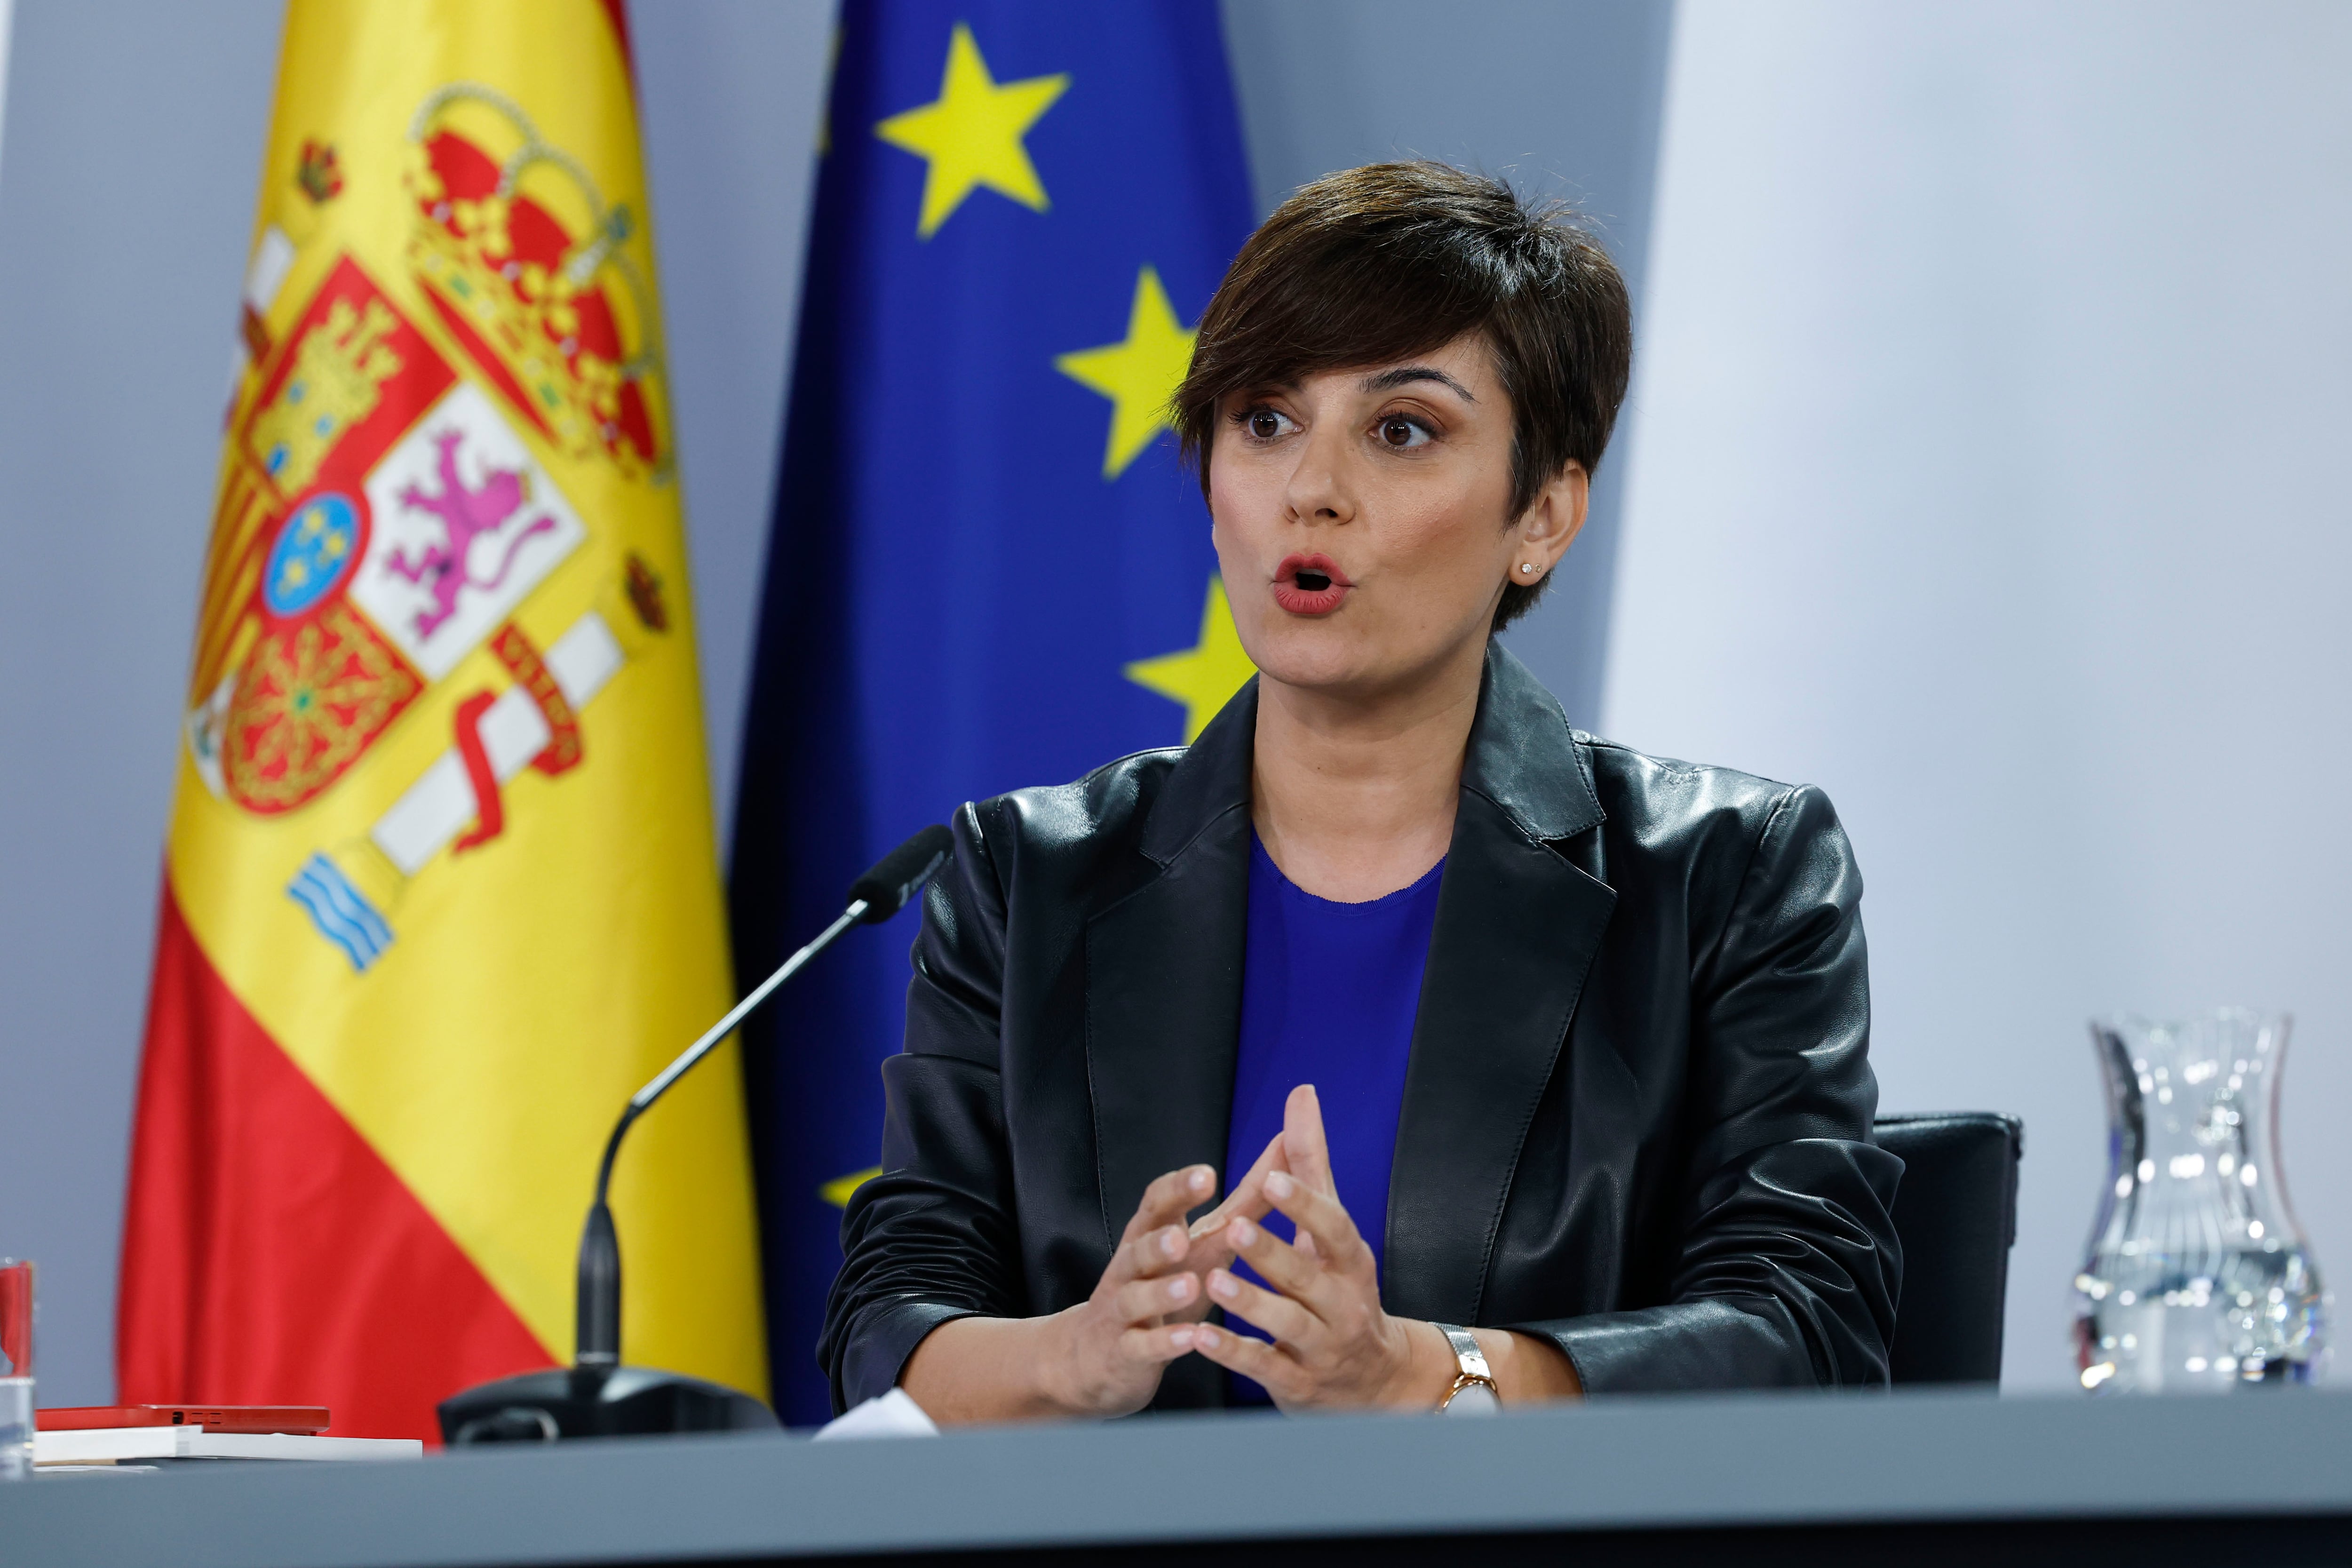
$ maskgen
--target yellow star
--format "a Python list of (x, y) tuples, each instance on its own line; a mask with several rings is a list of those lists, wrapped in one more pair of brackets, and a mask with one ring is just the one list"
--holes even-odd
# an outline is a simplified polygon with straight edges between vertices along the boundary
[(918, 231), (923, 240), (933, 236), (975, 187), (984, 185), (1038, 212), (1048, 209), (1048, 198), (1021, 139), (1066, 89), (1070, 78), (1065, 73), (999, 84), (993, 79), (967, 25), (959, 22), (952, 30), (939, 100), (883, 120), (875, 128), (878, 138), (929, 160)]
[(1139, 270), (1124, 342), (1058, 355), (1054, 362), (1058, 371), (1113, 401), (1113, 409), (1103, 469), (1106, 480), (1115, 479), (1170, 422), (1170, 400), (1187, 372), (1196, 334), (1180, 322), (1154, 268), (1147, 265)]
[(1128, 679), (1186, 707), (1185, 742), (1191, 744), (1222, 708), (1256, 671), (1238, 637), (1226, 594), (1218, 577), (1211, 576), (1197, 644), (1194, 647), (1128, 664), (1123, 671)]
[(834, 1206), (845, 1209), (853, 1194), (867, 1181), (882, 1173), (879, 1167), (874, 1167), (835, 1178), (821, 1184), (819, 1194), (824, 1202)]

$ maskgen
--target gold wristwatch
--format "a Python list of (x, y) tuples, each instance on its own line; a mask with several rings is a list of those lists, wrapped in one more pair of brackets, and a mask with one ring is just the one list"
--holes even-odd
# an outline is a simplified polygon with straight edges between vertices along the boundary
[(1499, 1390), (1483, 1351), (1473, 1334), (1461, 1327), (1441, 1323), (1433, 1325), (1444, 1334), (1455, 1355), (1458, 1368), (1455, 1381), (1437, 1407), (1439, 1415), (1490, 1415), (1500, 1411)]

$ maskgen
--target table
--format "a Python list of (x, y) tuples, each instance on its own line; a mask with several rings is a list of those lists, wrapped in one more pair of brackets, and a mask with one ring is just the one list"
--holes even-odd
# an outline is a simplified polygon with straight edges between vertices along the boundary
[(1518, 1562), (1678, 1564), (1872, 1563), (2099, 1564), (2352, 1563), (2352, 1396), (2285, 1389), (2206, 1399), (1998, 1398), (1987, 1393), (1694, 1395), (1612, 1400), (1492, 1417), (1189, 1415), (817, 1446), (788, 1435), (717, 1436), (467, 1451), (399, 1464), (201, 1466), (142, 1477), (47, 1477), (0, 1489), (0, 1559), (13, 1567), (148, 1564), (182, 1568), (330, 1568), (794, 1560), (1244, 1563)]

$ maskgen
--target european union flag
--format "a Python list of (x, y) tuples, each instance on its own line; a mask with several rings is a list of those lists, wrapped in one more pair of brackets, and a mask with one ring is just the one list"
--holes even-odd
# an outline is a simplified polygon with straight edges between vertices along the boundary
[[(844, 10), (814, 213), (741, 778), (731, 889), (739, 974), (759, 976), (839, 911), (848, 882), (885, 848), (971, 798), (1072, 778), (1127, 752), (1188, 740), (1250, 673), (1215, 579), (1207, 514), (1167, 435), (1166, 404), (1188, 363), (1193, 325), (1252, 224), (1246, 175), (1216, 5), (1210, 0), (1047, 6), (1016, 0), (852, 0)], [(789, 1422), (824, 1419), (829, 1395), (813, 1360), (825, 1292), (837, 1268), (840, 1206), (879, 1152), (880, 1061), (900, 1043), (913, 914), (890, 931), (846, 942), (782, 994), (749, 1052), (777, 1405)]]

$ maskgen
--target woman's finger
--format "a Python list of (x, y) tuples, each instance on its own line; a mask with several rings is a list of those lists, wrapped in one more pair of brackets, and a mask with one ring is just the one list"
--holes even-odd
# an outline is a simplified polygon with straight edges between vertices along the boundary
[(1192, 1348), (1214, 1363), (1258, 1382), (1279, 1400), (1293, 1401), (1300, 1395), (1304, 1371), (1296, 1361), (1271, 1344), (1206, 1323), (1194, 1328)]
[(1302, 1254), (1261, 1226), (1238, 1215), (1225, 1227), (1235, 1255), (1247, 1260), (1265, 1282), (1285, 1295), (1305, 1300), (1313, 1294), (1322, 1270), (1316, 1260)]
[(1154, 1363), (1165, 1363), (1194, 1351), (1198, 1325), (1184, 1324), (1161, 1327), (1136, 1327), (1126, 1330), (1116, 1342), (1119, 1353), (1131, 1360)]
[(1301, 1183), (1285, 1173), (1275, 1173), (1266, 1181), (1265, 1191), (1276, 1210), (1292, 1220), (1299, 1232), (1299, 1247), (1332, 1267), (1346, 1268), (1368, 1259), (1370, 1250), (1349, 1215), (1337, 1198)]
[(1182, 1260), (1189, 1247), (1189, 1237), (1181, 1220), (1186, 1209), (1207, 1196), (1213, 1187), (1213, 1173), (1209, 1166), (1199, 1165), (1163, 1174), (1150, 1184), (1101, 1279), (1104, 1285), (1115, 1287), (1130, 1279), (1162, 1275)]
[(1121, 1238), (1124, 1242), (1160, 1226), (1180, 1220), (1188, 1210), (1206, 1199), (1214, 1189), (1214, 1171), (1204, 1163), (1170, 1172), (1155, 1179), (1147, 1188)]
[(1337, 1194), (1317, 1091), (1310, 1083), (1296, 1086), (1286, 1101), (1284, 1136), (1286, 1171), (1300, 1180), (1325, 1192)]
[(1116, 1289), (1131, 1280), (1158, 1279), (1181, 1268), (1192, 1245), (1181, 1225), (1168, 1225), (1137, 1237), (1118, 1248), (1102, 1278), (1102, 1284)]
[(1216, 1208), (1191, 1226), (1193, 1237), (1205, 1237), (1219, 1228), (1234, 1213), (1244, 1213), (1254, 1219), (1262, 1217), (1268, 1207), (1261, 1189), (1262, 1179), (1270, 1171), (1283, 1168), (1284, 1134), (1277, 1132), (1248, 1171), (1231, 1189)]
[(1227, 1270), (1217, 1269), (1209, 1276), (1208, 1293), (1216, 1305), (1223, 1308), (1229, 1317), (1237, 1317), (1265, 1331), (1282, 1345), (1310, 1354), (1325, 1339), (1325, 1325), (1314, 1312), (1296, 1300), (1269, 1291)]
[(1250, 1232), (1245, 1237), (1236, 1234), (1236, 1253), (1247, 1260), (1268, 1287), (1300, 1303), (1326, 1324), (1337, 1325), (1355, 1319), (1364, 1288), (1360, 1279), (1333, 1271), (1317, 1256), (1311, 1233), (1302, 1232), (1298, 1245), (1286, 1244), (1262, 1226), (1237, 1219), (1227, 1229), (1235, 1233), (1246, 1224)]
[(1188, 1272), (1162, 1278), (1137, 1279), (1119, 1288), (1113, 1296), (1114, 1310), (1121, 1321), (1131, 1324), (1147, 1322), (1192, 1305), (1201, 1294), (1200, 1277)]

